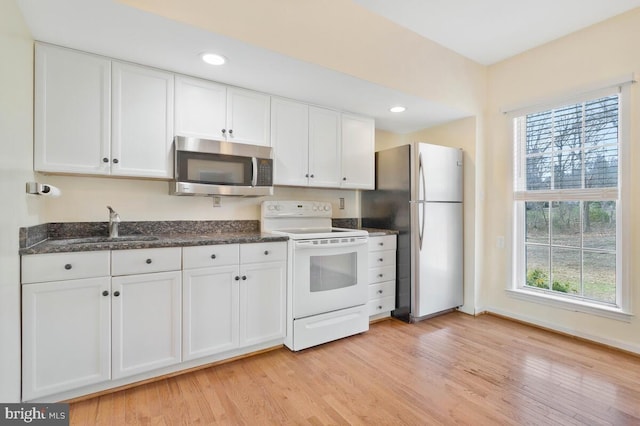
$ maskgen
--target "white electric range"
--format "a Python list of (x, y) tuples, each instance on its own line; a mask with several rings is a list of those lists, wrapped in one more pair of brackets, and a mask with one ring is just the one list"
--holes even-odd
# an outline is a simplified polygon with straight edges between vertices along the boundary
[(287, 282), (287, 334), (284, 345), (295, 351), (366, 331), (370, 328), (367, 307), (367, 274), (368, 266), (367, 251), (368, 233), (362, 230), (331, 227), (332, 209), (331, 203), (314, 201), (264, 201), (261, 208), (261, 231), (288, 236), (289, 263)]

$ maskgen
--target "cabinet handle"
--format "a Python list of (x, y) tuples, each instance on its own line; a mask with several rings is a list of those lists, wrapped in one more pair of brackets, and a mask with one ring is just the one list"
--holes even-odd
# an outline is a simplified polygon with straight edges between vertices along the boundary
[(382, 306), (380, 304), (378, 307), (378, 310), (382, 310)]
[(343, 181), (346, 181), (348, 179), (345, 177), (343, 177)]
[(72, 269), (72, 265), (70, 264), (65, 264), (64, 267), (66, 270), (70, 270)]
[(146, 263), (149, 264), (153, 263), (152, 262), (152, 259), (148, 258), (150, 259), (146, 259)]
[(120, 161), (116, 158), (112, 160), (114, 164), (120, 163), (118, 162)]
[(234, 280), (239, 281), (240, 279), (240, 277), (239, 276), (235, 276), (234, 279)]
[(211, 257), (211, 259), (216, 259), (216, 255), (214, 254), (212, 254)]
[(226, 129), (222, 129), (221, 131), (224, 136), (226, 133)]
[(104, 296), (108, 296), (109, 294), (109, 292), (105, 290), (105, 291), (102, 292), (103, 297)]
[(378, 262), (382, 262), (385, 260), (382, 258), (377, 259), (380, 261)]
[(265, 250), (264, 253), (264, 255), (269, 255), (269, 251), (267, 250)]
[(383, 242), (379, 242), (379, 246), (383, 246), (385, 244)]
[(314, 178), (314, 174), (311, 174), (310, 177), (313, 178)]
[(109, 161), (110, 160), (106, 157), (105, 157), (101, 160), (105, 163), (108, 163)]
[(383, 292), (383, 290), (378, 290), (378, 294), (382, 294)]
[(378, 274), (378, 277), (381, 278), (383, 277), (383, 274)]
[(229, 132), (229, 133), (232, 137), (233, 133), (233, 129), (230, 129)]
[(309, 174), (308, 173), (304, 175), (306, 176), (304, 177), (309, 178)]
[(242, 280), (247, 280), (247, 276), (245, 275), (243, 275), (242, 278)]
[(120, 294), (120, 292), (119, 291), (115, 291), (113, 294), (114, 297), (118, 297)]

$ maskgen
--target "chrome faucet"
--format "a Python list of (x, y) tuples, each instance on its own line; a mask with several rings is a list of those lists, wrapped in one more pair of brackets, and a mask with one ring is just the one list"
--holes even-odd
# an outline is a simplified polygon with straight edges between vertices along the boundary
[(111, 206), (107, 206), (109, 213), (109, 238), (117, 238), (119, 230), (119, 224), (121, 220), (118, 213), (114, 210), (113, 210)]

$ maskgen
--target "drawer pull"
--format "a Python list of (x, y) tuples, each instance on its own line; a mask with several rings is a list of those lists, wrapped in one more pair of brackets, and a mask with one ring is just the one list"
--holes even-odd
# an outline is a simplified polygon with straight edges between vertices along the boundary
[(380, 305), (376, 308), (378, 308), (378, 310), (382, 310), (383, 307)]
[(383, 276), (382, 272), (381, 274), (378, 274), (379, 279), (380, 278), (384, 277)]
[(383, 258), (379, 258), (378, 260), (379, 262), (383, 262), (385, 260)]
[(108, 296), (109, 294), (110, 293), (106, 290), (102, 292), (103, 297), (104, 296)]
[(264, 253), (264, 255), (269, 255), (269, 251), (267, 250), (265, 250)]
[(113, 294), (114, 297), (118, 297), (120, 296), (120, 292), (119, 291), (115, 291)]
[(383, 293), (383, 290), (379, 289), (381, 290), (378, 290), (378, 293), (381, 294)]
[(146, 259), (146, 263), (149, 264), (153, 263), (152, 262), (152, 259), (148, 258), (150, 259)]
[(70, 264), (65, 264), (64, 267), (66, 270), (70, 270), (72, 269), (72, 265)]
[(214, 254), (212, 254), (211, 257), (211, 259), (216, 259), (216, 255)]
[(379, 242), (379, 246), (383, 246), (385, 244), (383, 242)]

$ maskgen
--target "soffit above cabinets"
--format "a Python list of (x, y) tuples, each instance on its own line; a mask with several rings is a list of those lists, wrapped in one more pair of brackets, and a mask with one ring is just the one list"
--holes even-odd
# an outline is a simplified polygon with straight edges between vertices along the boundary
[[(399, 133), (407, 133), (468, 116), (468, 112), (396, 90), (237, 40), (190, 26), (109, 0), (57, 0), (53, 1), (29, 0), (17, 0), (33, 37), (37, 40), (207, 79), (319, 105), (365, 115), (376, 119), (376, 128)], [(201, 61), (200, 54), (208, 50), (215, 45), (217, 52), (230, 59), (224, 66), (212, 68)], [(394, 105), (403, 105), (408, 109), (402, 114), (390, 113), (389, 108)]]

